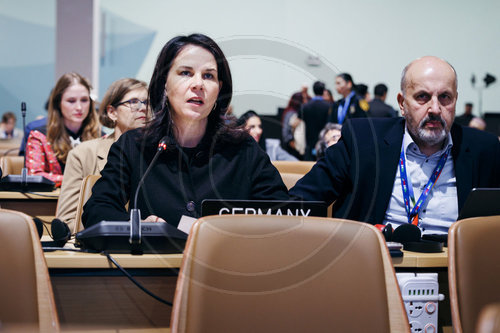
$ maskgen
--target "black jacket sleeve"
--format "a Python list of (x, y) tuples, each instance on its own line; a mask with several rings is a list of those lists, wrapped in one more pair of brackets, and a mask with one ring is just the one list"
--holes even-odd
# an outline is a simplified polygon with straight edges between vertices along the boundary
[(324, 157), (320, 159), (306, 175), (298, 181), (294, 187), (290, 189), (289, 195), (296, 199), (311, 201), (323, 201), (329, 205), (331, 204), (350, 186), (351, 182), (349, 174), (351, 161), (351, 156), (352, 136), (349, 130), (349, 126), (344, 126), (342, 130), (342, 136), (338, 143), (328, 148), (325, 153)]

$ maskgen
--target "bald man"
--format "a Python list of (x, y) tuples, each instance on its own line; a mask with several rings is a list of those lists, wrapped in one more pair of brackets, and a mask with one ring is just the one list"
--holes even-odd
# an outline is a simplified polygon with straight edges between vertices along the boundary
[(456, 220), (468, 194), (475, 187), (500, 187), (500, 142), (493, 135), (453, 124), (458, 93), (456, 71), (450, 64), (440, 58), (428, 56), (414, 60), (402, 70), (401, 89), (397, 99), (403, 118), (381, 118), (353, 119), (346, 123), (342, 131), (342, 138), (337, 144), (326, 150), (325, 156), (290, 191), (291, 196), (307, 200), (319, 200), (334, 204), (333, 216), (376, 224), (385, 224), (389, 222), (395, 227), (405, 223), (412, 223), (418, 226), (424, 234), (446, 234), (451, 224)]

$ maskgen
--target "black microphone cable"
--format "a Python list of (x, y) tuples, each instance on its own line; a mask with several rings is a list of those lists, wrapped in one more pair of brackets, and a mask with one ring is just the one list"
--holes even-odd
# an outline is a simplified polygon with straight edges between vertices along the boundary
[(100, 253), (104, 255), (125, 275), (125, 276), (139, 288), (144, 292), (158, 301), (165, 304), (169, 306), (173, 306), (172, 302), (167, 301), (160, 297), (156, 295), (143, 286), (140, 282), (133, 278), (122, 266), (118, 264), (114, 258), (112, 258), (110, 254), (105, 251), (104, 251)]
[(58, 195), (54, 195), (44, 194), (39, 192), (25, 191), (17, 191), (17, 192), (25, 194), (30, 194), (45, 197), (52, 198), (56, 198), (60, 197)]
[(91, 253), (99, 253), (106, 256), (108, 260), (112, 262), (122, 273), (124, 275), (140, 289), (148, 295), (160, 302), (169, 306), (174, 306), (171, 302), (167, 301), (151, 292), (138, 281), (129, 273), (108, 253), (104, 251), (100, 252), (96, 251), (73, 248), (55, 247), (41, 247), (45, 251), (58, 251), (56, 250), (72, 252)]

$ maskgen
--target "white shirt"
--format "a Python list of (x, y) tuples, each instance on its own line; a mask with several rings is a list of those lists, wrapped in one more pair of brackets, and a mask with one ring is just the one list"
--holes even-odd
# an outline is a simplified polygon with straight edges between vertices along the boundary
[[(452, 223), (455, 222), (458, 216), (458, 204), (455, 173), (453, 163), (453, 159), (450, 153), (438, 179), (420, 210), (419, 217), (419, 227), (423, 234), (446, 234)], [(430, 178), (441, 156), (447, 148), (453, 146), (451, 135), (448, 135), (443, 149), (428, 157), (422, 153), (411, 137), (406, 126), (402, 144), (405, 149), (406, 166), (408, 181), (412, 187), (415, 199), (417, 201)], [(389, 205), (384, 218), (384, 224), (389, 223), (395, 228), (404, 223), (408, 223), (408, 217), (406, 212), (401, 184), (400, 168), (398, 166), (393, 189)], [(410, 210), (414, 208), (410, 203)]]

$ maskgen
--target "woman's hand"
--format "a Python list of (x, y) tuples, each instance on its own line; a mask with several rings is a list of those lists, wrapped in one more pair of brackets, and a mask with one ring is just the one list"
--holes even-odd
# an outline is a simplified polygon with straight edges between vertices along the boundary
[(160, 217), (159, 217), (155, 215), (152, 215), (148, 216), (145, 220), (144, 218), (143, 222), (166, 222), (165, 220)]

